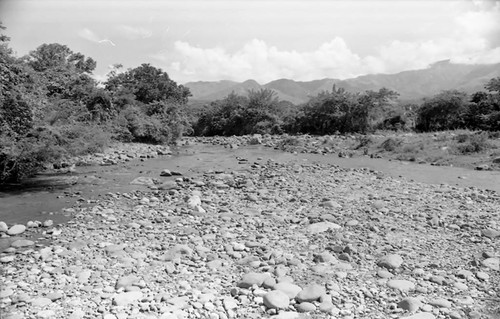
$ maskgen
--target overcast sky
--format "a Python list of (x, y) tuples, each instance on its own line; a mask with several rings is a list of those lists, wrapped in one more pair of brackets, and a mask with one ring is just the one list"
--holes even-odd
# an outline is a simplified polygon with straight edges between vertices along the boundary
[(348, 1), (332, 0), (222, 0), (115, 0), (0, 0), (0, 19), (7, 29), (4, 33), (11, 37), (10, 45), (20, 57), (44, 43), (60, 43), (97, 60), (96, 78), (103, 79), (113, 64), (120, 63), (129, 69), (146, 62), (163, 69), (176, 82), (255, 79), (262, 84), (281, 78), (308, 80), (327, 78), (348, 78), (369, 73), (393, 73), (405, 70), (424, 68), (431, 63), (446, 59), (463, 63), (500, 63), (500, 1), (406, 0), (352, 0)]

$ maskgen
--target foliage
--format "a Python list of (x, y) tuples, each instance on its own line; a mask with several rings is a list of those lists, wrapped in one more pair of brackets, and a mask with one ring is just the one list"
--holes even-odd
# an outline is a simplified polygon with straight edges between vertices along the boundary
[(249, 96), (245, 97), (232, 93), (222, 100), (213, 102), (203, 110), (199, 118), (194, 127), (194, 134), (209, 136), (220, 135), (267, 134), (274, 134), (281, 133), (283, 124), (281, 112), (290, 105), (279, 103), (274, 91), (267, 89), (262, 89), (258, 91), (249, 91)]
[[(187, 119), (185, 105), (190, 94), (189, 90), (181, 85), (179, 86), (163, 71), (146, 64), (122, 73), (113, 72), (104, 88), (99, 86), (90, 74), (96, 68), (96, 61), (59, 43), (43, 44), (22, 58), (15, 57), (8, 45), (9, 38), (0, 33), (0, 183), (16, 182), (43, 169), (45, 163), (68, 157), (100, 151), (107, 145), (112, 137), (124, 140), (152, 143), (170, 143), (179, 138), (183, 133), (190, 132), (190, 125)], [(0, 22), (0, 31), (5, 29)]]
[(458, 135), (455, 139), (457, 143), (454, 147), (455, 152), (459, 154), (479, 153), (491, 148), (492, 147), (488, 141), (488, 134), (484, 132), (473, 134), (462, 134)]
[(467, 94), (454, 90), (445, 91), (429, 99), (426, 99), (418, 112), (416, 128), (421, 131), (434, 131), (464, 128), (465, 126), (463, 119), (468, 107), (467, 102)]

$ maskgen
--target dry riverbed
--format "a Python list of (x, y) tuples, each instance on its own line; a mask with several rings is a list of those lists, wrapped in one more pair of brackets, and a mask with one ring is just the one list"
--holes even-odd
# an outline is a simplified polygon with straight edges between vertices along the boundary
[[(191, 140), (192, 145), (202, 142), (224, 145), (239, 152), (233, 157), (214, 156), (193, 163), (180, 172), (178, 165), (149, 166), (147, 172), (131, 164), (139, 176), (126, 175), (116, 183), (128, 182), (122, 189), (103, 192), (85, 207), (74, 206), (64, 209), (71, 221), (61, 224), (41, 223), (0, 225), (0, 233), (9, 246), (0, 255), (0, 318), (121, 318), (421, 318), (500, 318), (500, 194), (483, 188), (421, 183), (367, 168), (344, 168), (325, 160), (321, 161), (288, 153), (271, 152), (259, 148), (247, 153), (243, 150), (248, 143), (278, 147), (278, 140), (256, 140), (249, 138)], [(155, 149), (142, 149), (132, 154), (121, 151), (102, 156), (101, 164), (114, 160), (118, 162), (140, 157), (146, 151), (156, 158)], [(90, 200), (91, 193), (80, 192), (81, 201)], [(34, 236), (48, 239), (35, 241)]]

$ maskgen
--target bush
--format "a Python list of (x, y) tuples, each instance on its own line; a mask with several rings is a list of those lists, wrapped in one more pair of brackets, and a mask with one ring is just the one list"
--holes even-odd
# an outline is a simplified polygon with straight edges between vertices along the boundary
[(493, 146), (488, 142), (488, 133), (480, 132), (482, 133), (469, 135), (465, 134), (460, 134), (455, 138), (458, 144), (454, 148), (457, 154), (462, 154), (479, 153), (491, 148)]
[(402, 143), (402, 141), (398, 139), (391, 138), (387, 138), (384, 142), (381, 143), (380, 148), (381, 148), (386, 151), (391, 152), (395, 151)]

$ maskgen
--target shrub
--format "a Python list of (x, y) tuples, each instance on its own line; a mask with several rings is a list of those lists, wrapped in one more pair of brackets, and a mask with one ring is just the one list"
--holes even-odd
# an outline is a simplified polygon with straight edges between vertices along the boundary
[(478, 134), (469, 134), (471, 135), (464, 134), (460, 134), (455, 138), (458, 144), (454, 146), (455, 151), (459, 154), (464, 154), (477, 153), (482, 152), (492, 147), (488, 140), (488, 135), (489, 134), (482, 132)]
[(395, 151), (402, 143), (402, 141), (398, 139), (390, 138), (389, 138), (385, 140), (385, 141), (381, 143), (380, 147), (384, 150), (390, 152)]

